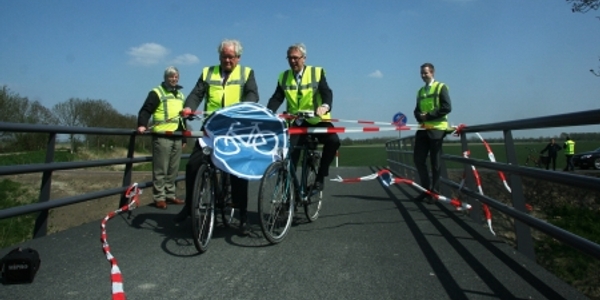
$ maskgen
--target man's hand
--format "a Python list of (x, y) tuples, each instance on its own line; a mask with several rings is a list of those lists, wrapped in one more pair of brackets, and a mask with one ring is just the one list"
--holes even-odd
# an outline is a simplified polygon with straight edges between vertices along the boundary
[(185, 107), (180, 113), (180, 116), (185, 117), (187, 117), (192, 114), (192, 112), (190, 108), (189, 107)]
[(144, 126), (140, 126), (137, 128), (137, 132), (141, 134), (143, 134), (146, 130), (147, 128)]
[(324, 104), (318, 107), (316, 112), (317, 114), (317, 116), (321, 116), (329, 112), (329, 106)]

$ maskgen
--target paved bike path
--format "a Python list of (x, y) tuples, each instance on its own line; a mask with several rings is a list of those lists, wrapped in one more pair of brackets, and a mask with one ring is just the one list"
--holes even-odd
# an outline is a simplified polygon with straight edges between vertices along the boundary
[[(177, 226), (171, 221), (181, 206), (170, 206), (166, 211), (147, 206), (135, 209), (130, 216), (124, 214), (109, 221), (107, 226), (108, 242), (123, 275), (124, 289), (128, 299), (475, 299), (587, 299), (583, 295), (491, 235), (487, 229), (445, 205), (416, 203), (410, 199), (417, 193), (408, 186), (383, 187), (377, 180), (352, 184), (327, 182), (321, 216), (316, 222), (308, 224), (301, 213), (297, 223), (283, 242), (272, 246), (261, 236), (259, 225), (254, 222), (252, 235), (248, 237), (239, 236), (233, 229), (217, 228), (208, 252), (198, 256), (190, 238), (191, 230), (189, 221)], [(0, 285), (0, 299), (111, 299), (110, 265), (102, 251), (100, 239), (100, 220), (24, 243), (22, 247), (31, 247), (39, 251), (42, 259), (41, 268), (32, 284)], [(372, 174), (377, 169), (365, 168), (331, 168), (331, 175), (354, 178)], [(252, 182), (250, 196), (251, 220), (255, 220), (257, 182)], [(0, 250), (2, 256), (14, 247)]]

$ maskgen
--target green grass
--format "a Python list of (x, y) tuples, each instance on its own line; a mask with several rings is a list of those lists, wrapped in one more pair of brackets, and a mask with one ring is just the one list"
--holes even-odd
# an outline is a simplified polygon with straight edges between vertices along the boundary
[[(365, 146), (343, 146), (339, 148), (338, 164), (340, 167), (373, 166), (387, 166), (387, 154), (384, 145), (367, 145)], [(335, 159), (331, 166), (334, 167), (336, 163)]]
[[(583, 289), (591, 284), (596, 287), (600, 278), (597, 271), (600, 267), (600, 261), (589, 256), (581, 252), (550, 237), (545, 238), (536, 242), (536, 253), (538, 262), (550, 271), (562, 279), (578, 288)], [(600, 218), (600, 213), (589, 209), (570, 206), (565, 205), (545, 212), (549, 222), (559, 227), (589, 240), (595, 243), (600, 243), (600, 223), (597, 222)]]
[[(32, 238), (33, 230), (37, 213), (24, 215), (0, 220), (0, 248), (4, 248), (24, 241)], [(18, 183), (5, 179), (0, 182), (0, 210), (32, 203), (36, 201), (35, 196), (30, 194)]]
[[(31, 164), (44, 163), (46, 159), (46, 150), (41, 150), (39, 151), (34, 151), (23, 153), (4, 155), (0, 155), (0, 166), (20, 165), (25, 164)], [(75, 154), (72, 154), (66, 151), (55, 151), (54, 156), (54, 162), (64, 162), (73, 161), (77, 160)]]

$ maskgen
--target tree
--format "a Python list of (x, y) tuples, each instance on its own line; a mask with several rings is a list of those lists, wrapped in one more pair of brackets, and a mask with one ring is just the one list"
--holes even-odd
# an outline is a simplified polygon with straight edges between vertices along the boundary
[(572, 12), (576, 12), (585, 13), (591, 10), (597, 10), (600, 6), (600, 0), (566, 0), (567, 2), (572, 4)]
[[(121, 115), (107, 100), (95, 100), (87, 99), (84, 100), (80, 111), (82, 126), (90, 127), (113, 128), (129, 128), (134, 129), (137, 121), (137, 117), (132, 115)], [(87, 144), (96, 145), (99, 149), (102, 144), (107, 147), (117, 145), (127, 145), (129, 137), (125, 136), (101, 136), (91, 135), (86, 138)]]
[[(591, 10), (598, 10), (600, 7), (600, 0), (566, 0), (567, 2), (572, 4), (572, 12), (585, 13)], [(596, 72), (594, 69), (590, 69), (590, 72), (594, 74), (596, 76), (600, 77), (600, 72)]]
[[(84, 103), (83, 100), (76, 98), (70, 98), (68, 101), (59, 103), (53, 106), (52, 110), (56, 117), (59, 125), (68, 126), (82, 126), (81, 116), (82, 117), (81, 111)], [(70, 134), (69, 136), (70, 146), (70, 150), (72, 154), (76, 150), (77, 139), (75, 138), (75, 134)]]
[[(32, 102), (27, 98), (11, 92), (5, 85), (0, 92), (0, 121), (5, 122), (40, 124), (47, 124), (45, 125), (57, 124), (57, 121), (52, 112), (37, 101)], [(6, 150), (16, 151), (27, 150), (37, 150), (42, 149), (46, 146), (48, 135), (44, 133), (2, 132), (0, 135), (0, 140)]]

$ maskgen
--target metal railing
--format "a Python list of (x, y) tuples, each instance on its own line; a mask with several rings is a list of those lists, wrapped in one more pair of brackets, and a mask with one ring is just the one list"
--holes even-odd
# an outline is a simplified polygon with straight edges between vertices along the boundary
[[(600, 124), (600, 110), (589, 111), (572, 113), (465, 127), (461, 131), (460, 140), (463, 152), (468, 151), (469, 147), (467, 136), (469, 133), (486, 132), (502, 132), (504, 139), (504, 150), (506, 151), (507, 163), (493, 162), (447, 154), (442, 154), (441, 179), (441, 194), (448, 195), (451, 189), (458, 190), (467, 195), (469, 199), (460, 199), (472, 205), (470, 216), (477, 222), (482, 222), (481, 202), (509, 216), (515, 220), (514, 230), (516, 238), (516, 249), (531, 259), (535, 260), (534, 244), (530, 228), (534, 228), (558, 240), (600, 260), (600, 245), (532, 216), (527, 213), (525, 199), (523, 192), (522, 176), (531, 177), (550, 182), (563, 184), (595, 191), (600, 191), (600, 178), (580, 175), (564, 172), (555, 172), (527, 167), (519, 166), (513, 136), (513, 131), (520, 130)], [(470, 170), (471, 165), (485, 169), (506, 172), (511, 188), (511, 206), (477, 192), (476, 182), (473, 174)], [(418, 178), (413, 161), (414, 135), (386, 142), (386, 147), (390, 169), (399, 176), (410, 178)], [(461, 163), (464, 167), (465, 187), (449, 179), (447, 169), (445, 165), (445, 161)]]
[[(101, 128), (54, 126), (31, 124), (0, 122), (0, 132), (48, 133), (46, 148), (45, 162), (40, 164), (0, 166), (0, 175), (12, 175), (41, 172), (41, 184), (37, 203), (0, 210), (0, 219), (8, 218), (36, 212), (40, 213), (36, 219), (33, 235), (34, 239), (46, 235), (49, 210), (55, 208), (115, 195), (121, 195), (119, 207), (125, 205), (128, 200), (123, 194), (131, 184), (133, 163), (152, 162), (152, 156), (134, 157), (136, 137), (141, 136), (133, 130)], [(100, 160), (65, 162), (54, 162), (58, 134), (86, 134), (116, 136), (129, 136), (129, 141), (126, 158), (106, 159)], [(53, 171), (77, 169), (95, 167), (111, 166), (113, 165), (125, 165), (123, 172), (121, 187), (93, 192), (64, 198), (50, 200), (52, 177)], [(152, 181), (137, 184), (141, 188), (152, 187)], [(176, 182), (184, 180), (186, 176), (177, 176)], [(189, 154), (181, 156), (183, 159), (188, 158)]]

